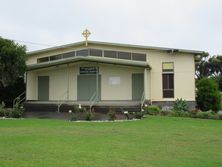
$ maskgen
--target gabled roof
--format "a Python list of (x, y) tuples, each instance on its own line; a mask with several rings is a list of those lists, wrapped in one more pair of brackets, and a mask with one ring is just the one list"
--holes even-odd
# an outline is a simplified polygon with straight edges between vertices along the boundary
[(122, 65), (127, 66), (141, 67), (151, 69), (151, 68), (148, 63), (148, 62), (137, 61), (127, 60), (120, 59), (108, 58), (103, 57), (85, 56), (79, 56), (75, 57), (72, 57), (64, 59), (61, 59), (49, 62), (40, 63), (38, 64), (28, 65), (27, 68), (28, 71), (33, 70), (39, 69), (46, 68), (59, 65), (75, 63), (76, 62), (82, 62), (80, 61), (89, 62), (94, 62), (106, 64)]
[[(196, 55), (199, 55), (204, 53), (204, 51), (191, 50), (183, 49), (170, 48), (160, 47), (149, 46), (139, 45), (126, 44), (116, 43), (105, 42), (93, 41), (88, 41), (88, 45), (93, 44), (102, 45), (111, 46), (124, 47), (131, 48), (142, 49), (153, 50), (157, 50), (171, 52), (189, 53)], [(80, 41), (82, 42), (78, 42), (65, 45), (58, 46), (44, 49), (35, 51), (28, 52), (27, 54), (31, 56), (31, 55), (42, 54), (40, 53), (45, 53), (56, 50), (72, 47), (78, 46), (85, 45), (85, 41)]]

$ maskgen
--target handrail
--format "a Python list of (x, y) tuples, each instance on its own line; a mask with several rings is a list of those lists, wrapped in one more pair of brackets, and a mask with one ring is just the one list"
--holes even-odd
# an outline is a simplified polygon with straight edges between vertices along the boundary
[(60, 112), (60, 108), (63, 103), (64, 100), (67, 99), (68, 91), (65, 91), (62, 96), (62, 98), (58, 100), (57, 111), (58, 112)]
[(141, 99), (141, 110), (142, 112), (144, 101), (145, 103), (145, 92), (143, 91)]
[(91, 113), (91, 109), (92, 107), (98, 99), (97, 96), (97, 92), (96, 90), (92, 96), (91, 95), (90, 102), (90, 111)]
[(13, 109), (17, 101), (18, 105), (19, 104), (27, 97), (24, 97), (21, 99), (22, 96), (25, 95), (26, 91), (23, 92), (18, 96), (14, 99), (13, 100)]

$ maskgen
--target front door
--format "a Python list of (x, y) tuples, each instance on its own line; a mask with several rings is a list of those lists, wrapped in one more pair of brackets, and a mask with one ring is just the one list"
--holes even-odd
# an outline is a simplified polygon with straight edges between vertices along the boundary
[[(89, 101), (90, 99), (96, 91), (97, 89), (97, 76), (95, 75), (78, 75), (77, 80), (77, 97), (78, 101)], [(101, 94), (101, 77), (99, 74), (98, 83), (98, 100), (100, 100)]]
[(141, 100), (142, 95), (144, 91), (144, 74), (142, 73), (134, 73), (136, 74), (132, 74), (132, 100), (139, 101), (137, 100)]
[(38, 76), (38, 100), (43, 101), (48, 101), (49, 99), (49, 76)]

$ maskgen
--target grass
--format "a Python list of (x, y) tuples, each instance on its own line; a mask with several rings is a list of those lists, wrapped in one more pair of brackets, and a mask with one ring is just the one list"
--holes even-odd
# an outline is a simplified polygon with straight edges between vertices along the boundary
[(50, 166), (56, 167), (67, 166), (78, 166), (95, 167), (99, 166), (114, 167), (122, 166), (131, 167), (129, 166), (138, 167), (142, 166), (151, 167), (164, 167), (168, 166), (173, 167), (200, 167), (222, 167), (222, 121), (184, 118), (162, 117), (149, 117), (140, 121), (122, 122), (106, 122), (102, 123), (88, 122), (71, 122), (59, 120), (45, 120), (35, 119), (13, 120), (0, 120), (0, 166), (3, 167), (17, 166), (15, 167)]

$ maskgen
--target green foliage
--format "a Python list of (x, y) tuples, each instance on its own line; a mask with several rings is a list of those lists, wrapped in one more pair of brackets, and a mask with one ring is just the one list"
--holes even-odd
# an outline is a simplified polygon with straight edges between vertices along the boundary
[(70, 114), (70, 121), (74, 121), (78, 120), (77, 113), (73, 112)]
[(161, 116), (165, 116), (170, 115), (170, 113), (173, 111), (165, 110), (161, 110), (160, 113)]
[(5, 115), (5, 103), (3, 101), (0, 105), (0, 117), (4, 117)]
[(92, 112), (86, 111), (85, 114), (85, 120), (90, 121), (93, 119), (94, 115)]
[(180, 99), (176, 99), (176, 100), (173, 105), (173, 110), (182, 111), (183, 112), (188, 111), (188, 106), (186, 101), (181, 98)]
[(113, 121), (116, 120), (116, 115), (115, 111), (111, 111), (113, 110), (109, 111), (108, 116), (109, 116), (109, 120)]
[(73, 108), (73, 113), (85, 113), (87, 111), (85, 107), (79, 107), (79, 105), (74, 105)]
[(19, 105), (19, 104), (17, 101), (15, 105), (12, 109), (10, 115), (10, 117), (15, 118), (21, 118), (23, 116), (24, 112), (24, 110), (23, 106)]
[(134, 117), (137, 119), (142, 119), (144, 115), (144, 112), (142, 111), (138, 112), (136, 112), (134, 113)]
[(0, 102), (3, 101), (5, 102), (5, 106), (8, 107), (6, 108), (13, 107), (13, 100), (17, 97), (22, 93), (25, 91), (25, 87), (24, 80), (23, 78), (18, 78), (15, 82), (14, 84), (8, 85), (4, 87), (3, 86), (1, 87), (0, 85)]
[(220, 116), (217, 114), (210, 114), (208, 118), (209, 119), (219, 120)]
[(215, 80), (214, 81), (218, 84), (218, 88), (221, 93), (222, 91), (222, 75), (214, 77), (211, 78)]
[(214, 77), (221, 76), (222, 74), (222, 56), (220, 55), (210, 56), (210, 58), (208, 53), (204, 53), (198, 61), (196, 58), (196, 64), (195, 62), (196, 67), (196, 71), (195, 73), (197, 78), (200, 79), (204, 78), (205, 77)]
[(197, 92), (197, 97), (196, 99), (198, 107), (202, 110), (205, 111), (211, 110), (216, 111), (220, 110), (221, 106), (221, 96), (216, 83), (214, 80), (207, 78), (203, 78), (197, 82), (197, 87), (198, 91)]
[(151, 105), (152, 106), (148, 106), (144, 107), (144, 111), (146, 114), (153, 115), (158, 115), (159, 114), (161, 110), (159, 106)]
[(192, 118), (197, 118), (197, 113), (201, 111), (194, 109), (196, 110), (192, 110), (188, 111), (189, 116)]
[(81, 115), (84, 114), (85, 120), (86, 118), (88, 115), (87, 116), (87, 111), (85, 107), (81, 107), (78, 105), (74, 105), (72, 111), (71, 109), (70, 117), (70, 121), (76, 121), (80, 119), (81, 119)]
[(198, 112), (196, 116), (197, 116), (197, 118), (205, 119), (209, 119), (213, 114), (210, 112), (205, 112), (199, 111), (201, 112)]
[(1, 75), (0, 81), (5, 88), (6, 85), (10, 85), (14, 83), (18, 77), (23, 76), (26, 69), (26, 65), (25, 61), (26, 57), (26, 47), (17, 43), (14, 43), (16, 42), (10, 40), (4, 39), (0, 37), (0, 77)]
[(189, 117), (189, 113), (187, 112), (182, 111), (178, 110), (173, 110), (170, 114), (170, 116), (177, 117)]

